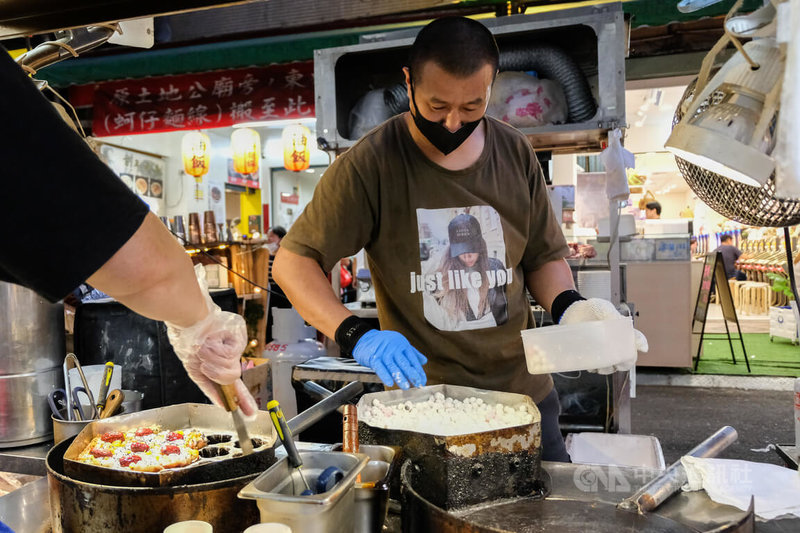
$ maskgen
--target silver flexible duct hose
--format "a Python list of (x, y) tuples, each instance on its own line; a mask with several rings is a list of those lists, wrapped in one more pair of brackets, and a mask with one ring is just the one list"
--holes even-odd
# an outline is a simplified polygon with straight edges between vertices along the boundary
[[(596, 115), (597, 106), (589, 84), (581, 69), (566, 51), (559, 47), (547, 44), (533, 44), (531, 45), (517, 45), (504, 47), (500, 54), (499, 71), (528, 71), (533, 70), (540, 74), (542, 78), (547, 78), (558, 82), (564, 91), (568, 107), (568, 122), (572, 123), (588, 121)], [(396, 84), (384, 90), (384, 101), (394, 115), (410, 109), (405, 84)]]
[(568, 122), (572, 123), (588, 121), (596, 115), (597, 106), (587, 80), (579, 66), (566, 51), (559, 47), (548, 44), (536, 44), (505, 46), (500, 54), (500, 71), (527, 71), (534, 70), (543, 78), (547, 78), (558, 82), (564, 91), (568, 107)]

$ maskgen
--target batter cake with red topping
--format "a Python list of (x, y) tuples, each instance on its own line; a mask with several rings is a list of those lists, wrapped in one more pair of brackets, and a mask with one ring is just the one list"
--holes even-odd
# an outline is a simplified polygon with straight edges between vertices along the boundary
[(191, 428), (179, 430), (162, 430), (159, 426), (138, 427), (124, 432), (118, 431), (111, 431), (95, 436), (79, 455), (77, 461), (97, 466), (145, 472), (158, 472), (165, 469), (176, 468), (189, 465), (198, 460), (200, 450), (209, 443), (202, 431)]

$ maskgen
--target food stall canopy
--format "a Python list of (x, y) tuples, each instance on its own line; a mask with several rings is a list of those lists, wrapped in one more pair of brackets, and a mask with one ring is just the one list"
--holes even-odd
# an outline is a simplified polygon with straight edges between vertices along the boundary
[(5, 0), (0, 2), (0, 38), (15, 37), (54, 31), (61, 29), (85, 26), (105, 22), (182, 12), (192, 10), (236, 4), (241, 2), (227, 2), (223, 0), (88, 0), (77, 2), (65, 2), (58, 0)]
[[(156, 16), (156, 43), (154, 49), (147, 51), (103, 48), (109, 55), (75, 59), (48, 67), (38, 75), (56, 87), (115, 79), (194, 72), (312, 59), (313, 50), (358, 44), (364, 36), (415, 25), (424, 25), (427, 19), (446, 14), (459, 14), (492, 17), (507, 14), (506, 0), (471, 0), (456, 2), (429, 0), (354, 2), (347, 0), (276, 0), (232, 3), (218, 0), (166, 0), (162, 2), (123, 0), (117, 2), (94, 0), (76, 3), (59, 2), (55, 0), (0, 0), (0, 39), (46, 32), (58, 29), (147, 16)], [(729, 7), (725, 2), (717, 3), (693, 13), (681, 13), (676, 9), (677, 1), (638, 0), (622, 3), (623, 11), (630, 16), (632, 28), (651, 28), (724, 15)], [(520, 13), (535, 14), (574, 6), (575, 2), (556, 1), (530, 1), (514, 3)], [(746, 0), (741, 10), (752, 11), (761, 5), (760, 0)], [(610, 0), (580, 1), (581, 6), (605, 4)], [(170, 31), (160, 34), (159, 26), (167, 26)], [(638, 43), (636, 49), (651, 50)], [(650, 51), (653, 56), (664, 52)], [(160, 48), (167, 42), (170, 48)]]

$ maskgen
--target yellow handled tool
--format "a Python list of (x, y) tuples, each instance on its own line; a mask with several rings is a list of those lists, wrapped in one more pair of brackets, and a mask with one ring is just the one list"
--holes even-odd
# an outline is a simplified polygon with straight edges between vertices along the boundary
[(278, 401), (272, 400), (266, 405), (273, 423), (287, 453), (288, 459), (291, 466), (297, 469), (306, 488), (306, 490), (312, 493), (310, 488), (301, 469), (303, 463), (298, 451), (293, 440), (292, 435), (281, 409)]

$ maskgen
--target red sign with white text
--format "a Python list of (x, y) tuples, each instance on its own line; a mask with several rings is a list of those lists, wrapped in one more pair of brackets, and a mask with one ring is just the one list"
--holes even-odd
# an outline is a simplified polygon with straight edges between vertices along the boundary
[[(313, 61), (305, 61), (261, 67), (100, 83), (93, 86), (93, 135), (107, 136), (182, 130), (206, 129), (229, 126), (240, 122), (305, 118), (314, 117)], [(74, 96), (80, 98), (81, 89), (89, 89), (83, 85)]]

